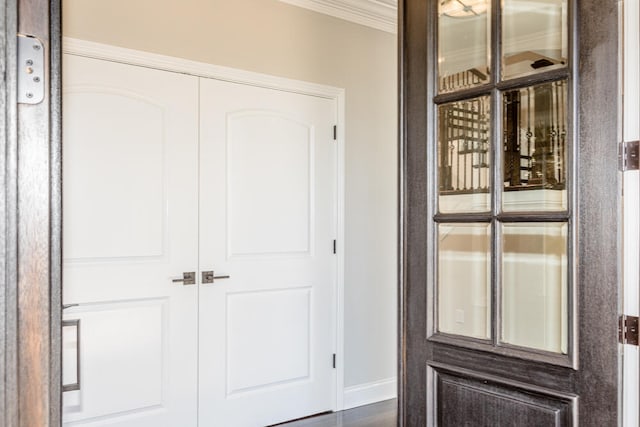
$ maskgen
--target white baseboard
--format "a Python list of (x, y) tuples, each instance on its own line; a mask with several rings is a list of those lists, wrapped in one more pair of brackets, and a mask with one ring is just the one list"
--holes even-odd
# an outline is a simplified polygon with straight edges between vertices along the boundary
[(390, 399), (397, 398), (397, 379), (395, 377), (368, 383), (344, 388), (344, 394), (343, 409), (349, 409)]

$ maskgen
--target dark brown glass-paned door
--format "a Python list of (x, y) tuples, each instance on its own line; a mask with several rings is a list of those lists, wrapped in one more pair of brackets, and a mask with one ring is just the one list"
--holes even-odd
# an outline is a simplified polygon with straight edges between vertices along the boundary
[(617, 2), (612, 0), (406, 0), (400, 2), (402, 184), (401, 345), (400, 426), (613, 426), (618, 424), (618, 359), (617, 355), (619, 204), (617, 153), (618, 99), (618, 49)]

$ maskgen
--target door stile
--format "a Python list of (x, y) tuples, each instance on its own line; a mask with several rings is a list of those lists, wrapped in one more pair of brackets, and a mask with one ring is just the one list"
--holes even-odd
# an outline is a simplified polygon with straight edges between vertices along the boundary
[[(437, 224), (430, 220), (438, 213), (439, 199), (438, 193), (432, 183), (437, 182), (438, 169), (437, 165), (438, 159), (437, 148), (435, 144), (426, 143), (427, 182), (426, 189), (427, 199), (426, 216), (423, 220), (426, 224), (426, 234), (417, 235), (426, 239), (426, 273), (424, 285), (426, 288), (427, 296), (424, 302), (426, 309), (421, 309), (426, 315), (426, 334), (422, 336), (423, 340), (428, 340), (436, 331), (436, 320), (439, 315), (440, 307), (430, 302), (439, 300), (438, 290), (431, 279), (439, 274), (439, 264), (434, 254), (436, 254), (440, 243), (437, 238)], [(436, 96), (438, 62), (431, 60), (437, 56), (437, 42), (438, 38), (437, 15), (438, 1), (427, 2), (427, 19), (426, 74), (426, 121), (426, 139), (420, 143), (436, 140), (439, 131), (437, 123), (439, 110), (431, 100)], [(437, 411), (438, 402), (436, 390), (437, 373), (433, 367), (427, 363), (426, 366), (427, 374), (421, 378), (426, 384), (427, 401), (421, 404), (427, 408), (431, 405), (434, 409), (431, 413), (427, 410), (425, 411), (426, 425), (430, 427), (438, 426)], [(426, 345), (426, 341), (421, 344), (426, 347), (425, 354), (428, 360), (433, 360), (433, 348)]]
[(17, 223), (17, 170), (16, 93), (16, 60), (17, 56), (15, 39), (17, 31), (17, 2), (12, 0), (0, 1), (0, 27), (2, 67), (6, 77), (0, 83), (0, 101), (2, 113), (0, 117), (0, 180), (3, 190), (0, 200), (0, 254), (0, 269), (3, 273), (0, 280), (0, 426), (17, 425), (18, 415), (17, 400), (11, 397), (17, 395), (17, 319), (15, 315), (17, 311), (17, 237), (16, 233)]
[[(503, 183), (503, 165), (502, 134), (498, 131), (503, 125), (503, 116), (498, 113), (502, 108), (500, 91), (496, 87), (491, 92), (491, 108), (494, 112), (491, 123), (492, 128), (489, 137), (492, 146), (490, 164), (494, 164), (493, 173), (490, 177), (491, 181), (489, 186), (491, 190), (491, 208), (493, 212), (500, 212), (503, 201), (501, 187)], [(502, 297), (501, 281), (503, 272), (502, 265), (498, 257), (492, 257), (491, 264), (491, 279), (489, 283), (491, 298), (489, 302), (491, 313), (491, 342), (493, 346), (498, 346), (503, 317), (501, 301)], [(501, 0), (490, 0), (489, 3), (492, 14), (489, 46), (493, 53), (489, 61), (491, 73), (490, 77), (492, 84), (497, 85), (499, 81), (500, 59), (502, 55), (502, 29), (500, 23), (502, 17), (501, 10)], [(502, 253), (502, 231), (498, 221), (494, 217), (491, 221), (491, 253)], [(432, 141), (438, 141), (435, 137)]]
[[(618, 1), (580, 1), (577, 19), (579, 39), (576, 50), (579, 72), (576, 83), (579, 89), (575, 102), (577, 118), (574, 126), (578, 153), (574, 167), (582, 172), (577, 174), (576, 218), (578, 225), (576, 232), (577, 284), (578, 299), (574, 308), (578, 313), (578, 369), (590, 375), (577, 375), (576, 389), (580, 395), (580, 421), (586, 425), (608, 425), (619, 417), (617, 396), (620, 379), (618, 371), (618, 346), (617, 339), (620, 277), (619, 264), (621, 230), (619, 222), (620, 207), (619, 192), (619, 176), (617, 168), (617, 149), (619, 118), (618, 75)], [(598, 386), (599, 392), (589, 392)]]
[[(60, 215), (60, 172), (61, 168), (60, 151), (60, 5), (59, 1), (31, 0), (6, 3), (7, 71), (6, 124), (8, 146), (6, 151), (9, 163), (6, 186), (8, 199), (7, 224), (8, 248), (7, 281), (7, 370), (5, 404), (8, 426), (51, 426), (60, 424), (60, 295)], [(21, 68), (16, 59), (16, 32), (36, 36), (44, 43), (45, 77), (45, 100), (36, 105), (16, 104), (17, 73)]]
[(425, 120), (432, 84), (428, 83), (427, 62), (428, 39), (434, 32), (432, 26), (427, 25), (428, 8), (427, 2), (400, 0), (399, 4), (400, 16), (399, 34), (400, 58), (400, 124), (401, 136), (399, 157), (401, 166), (399, 183), (401, 227), (400, 238), (400, 320), (399, 379), (400, 397), (399, 426), (427, 425), (425, 402), (427, 377), (426, 331), (429, 327), (426, 321), (433, 316), (428, 312), (426, 279), (428, 272), (430, 239), (426, 238), (429, 222), (424, 214), (431, 204), (427, 195), (428, 168), (427, 137), (434, 132), (426, 125), (432, 122), (432, 111), (429, 112), (429, 120)]
[(62, 4), (60, 0), (52, 0), (50, 4), (50, 66), (51, 72), (49, 80), (50, 84), (50, 134), (50, 189), (51, 193), (50, 210), (51, 214), (50, 223), (51, 236), (50, 249), (50, 331), (51, 336), (49, 397), (50, 405), (50, 426), (56, 426), (61, 425), (62, 419), (61, 411), (62, 407), (62, 309), (62, 69), (62, 9)]

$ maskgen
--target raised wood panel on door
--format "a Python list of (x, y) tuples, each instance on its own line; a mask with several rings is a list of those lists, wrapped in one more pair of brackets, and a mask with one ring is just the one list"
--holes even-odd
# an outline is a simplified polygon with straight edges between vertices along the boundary
[(464, 375), (457, 376), (446, 372), (436, 373), (437, 407), (437, 420), (439, 426), (448, 427), (468, 426), (481, 427), (516, 426), (538, 426), (557, 427), (571, 425), (576, 402), (569, 398), (564, 398), (520, 388), (516, 386), (504, 386), (489, 380), (477, 379), (470, 379)]
[[(81, 389), (64, 395), (64, 422), (70, 425), (107, 424), (121, 426), (195, 426), (197, 422), (197, 286), (184, 286), (170, 280), (189, 271), (197, 271), (197, 207), (198, 117), (197, 110), (198, 80), (193, 77), (66, 54), (64, 89), (64, 304), (79, 304), (65, 311), (65, 319), (81, 319), (80, 361)], [(65, 332), (64, 353), (65, 381), (74, 381), (76, 341), (74, 333)]]
[(333, 409), (335, 376), (332, 367), (332, 355), (334, 351), (336, 263), (331, 244), (336, 234), (336, 145), (332, 137), (336, 114), (334, 101), (326, 99), (212, 80), (202, 79), (201, 86), (200, 268), (232, 277), (201, 285), (200, 300), (200, 424), (208, 426), (248, 426), (267, 425)]

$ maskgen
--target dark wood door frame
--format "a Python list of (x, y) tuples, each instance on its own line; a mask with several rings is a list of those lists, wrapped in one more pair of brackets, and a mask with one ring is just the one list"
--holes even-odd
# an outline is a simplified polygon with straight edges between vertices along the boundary
[[(618, 2), (614, 0), (579, 0), (574, 18), (578, 36), (577, 49), (572, 60), (576, 65), (576, 117), (575, 134), (577, 175), (576, 238), (576, 305), (581, 314), (577, 319), (577, 339), (578, 355), (590, 355), (579, 360), (579, 366), (587, 375), (569, 375), (561, 387), (579, 395), (577, 420), (581, 426), (608, 426), (618, 415), (617, 391), (619, 383), (617, 344), (617, 326), (620, 278), (619, 264), (620, 206), (617, 151), (618, 129)], [(399, 406), (399, 426), (425, 426), (432, 418), (427, 412), (427, 401), (434, 397), (427, 395), (427, 360), (434, 356), (427, 345), (428, 321), (433, 315), (428, 290), (434, 251), (429, 223), (432, 215), (428, 194), (435, 175), (430, 169), (428, 144), (433, 144), (435, 137), (432, 102), (435, 70), (431, 41), (435, 35), (435, 21), (428, 11), (434, 8), (435, 0), (399, 0), (400, 154), (400, 234)], [(466, 357), (474, 359), (487, 375), (501, 375), (492, 354), (480, 355), (469, 350)], [(539, 377), (539, 385), (553, 384), (552, 368), (543, 373), (525, 372), (524, 376)], [(513, 370), (518, 370), (518, 362), (513, 362)], [(446, 349), (439, 351), (446, 356)]]
[[(3, 273), (0, 284), (0, 426), (15, 427), (59, 426), (61, 422), (61, 363), (61, 131), (61, 45), (60, 0), (1, 0), (0, 5), (0, 52), (5, 79), (0, 87), (0, 101), (3, 113), (0, 117), (0, 166), (3, 192), (0, 198), (0, 266)], [(22, 64), (17, 64), (16, 39), (18, 33), (37, 36), (45, 46), (46, 89), (44, 102), (36, 105), (17, 104), (17, 74)]]
[(399, 301), (399, 373), (398, 378), (399, 426), (426, 426), (426, 376), (424, 332), (427, 322), (427, 254), (431, 252), (427, 231), (427, 220), (428, 198), (427, 193), (428, 175), (427, 136), (430, 130), (426, 123), (430, 121), (427, 109), (431, 75), (427, 72), (428, 38), (433, 29), (428, 26), (428, 2), (422, 1), (400, 0), (398, 4), (399, 19), (398, 26), (399, 106), (400, 124), (399, 183), (400, 213), (399, 236), (400, 240), (399, 261), (400, 290)]

